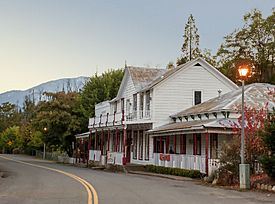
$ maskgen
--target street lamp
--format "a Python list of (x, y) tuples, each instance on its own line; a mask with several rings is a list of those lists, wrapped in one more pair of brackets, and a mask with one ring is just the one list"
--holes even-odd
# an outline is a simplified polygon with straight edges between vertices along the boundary
[[(45, 153), (46, 149), (46, 145), (44, 141), (43, 148), (43, 160), (45, 160), (45, 159), (46, 151)], [(46, 134), (48, 129), (46, 128), (48, 127), (44, 127), (43, 129), (44, 133), (44, 136)]]
[(246, 78), (249, 71), (249, 66), (247, 65), (241, 65), (238, 67), (238, 71), (242, 82), (242, 106), (241, 104), (242, 110), (242, 115), (241, 134), (241, 150), (240, 154), (241, 158), (241, 162), (239, 166), (240, 187), (240, 189), (249, 189), (250, 187), (250, 168), (249, 164), (245, 164), (244, 151), (245, 153), (245, 143), (244, 120), (244, 81)]

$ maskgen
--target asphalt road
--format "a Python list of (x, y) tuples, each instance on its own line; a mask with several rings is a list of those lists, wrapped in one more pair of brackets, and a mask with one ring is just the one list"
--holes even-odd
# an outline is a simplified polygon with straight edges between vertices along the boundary
[[(155, 177), (129, 174), (119, 173), (113, 173), (58, 164), (53, 162), (37, 160), (30, 157), (18, 155), (5, 155), (3, 156), (37, 165), (53, 168), (78, 176), (90, 183), (96, 190), (100, 204), (186, 204), (248, 204), (275, 203), (275, 194), (256, 192), (242, 192), (209, 187), (201, 185), (193, 181), (178, 181)], [(46, 169), (42, 169), (35, 166), (31, 166), (4, 159), (0, 157), (0, 170), (4, 170), (8, 172), (7, 178), (0, 178), (0, 204), (32, 204), (37, 203), (50, 204), (58, 203), (63, 204), (77, 203), (86, 204), (88, 200), (87, 195), (87, 190), (79, 181), (61, 173)]]

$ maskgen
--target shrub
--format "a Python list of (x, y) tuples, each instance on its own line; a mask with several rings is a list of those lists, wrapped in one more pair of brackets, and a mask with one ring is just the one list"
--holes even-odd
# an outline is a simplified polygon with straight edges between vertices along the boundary
[(166, 174), (178, 176), (194, 178), (200, 178), (200, 171), (196, 170), (191, 170), (176, 168), (166, 167), (151, 165), (146, 165), (145, 167), (145, 171), (150, 172), (162, 174)]
[(270, 122), (269, 120), (265, 125), (264, 131), (262, 133), (263, 138), (264, 142), (267, 147), (268, 150), (266, 155), (263, 155), (260, 160), (261, 163), (264, 170), (271, 178), (275, 178), (275, 111), (273, 111), (273, 113), (270, 118)]

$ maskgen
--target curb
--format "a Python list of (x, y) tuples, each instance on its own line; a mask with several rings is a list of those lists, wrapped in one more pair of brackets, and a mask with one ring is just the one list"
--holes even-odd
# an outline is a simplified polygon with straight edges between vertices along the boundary
[(256, 188), (262, 190), (273, 192), (275, 193), (275, 185), (272, 186), (272, 185), (263, 184), (259, 183), (257, 183)]
[(172, 180), (183, 181), (195, 181), (194, 179), (186, 177), (175, 176), (162, 174), (157, 174), (148, 172), (134, 171), (128, 171), (129, 174), (134, 174), (139, 175), (150, 176), (164, 178)]

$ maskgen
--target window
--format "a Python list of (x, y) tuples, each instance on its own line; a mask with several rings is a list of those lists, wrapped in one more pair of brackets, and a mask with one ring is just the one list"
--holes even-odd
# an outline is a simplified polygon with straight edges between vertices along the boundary
[(202, 100), (202, 92), (200, 91), (194, 91), (194, 105), (200, 104), (202, 102), (201, 98)]
[(121, 101), (121, 112), (125, 111), (124, 110), (124, 98), (122, 98)]
[(114, 104), (113, 108), (114, 106), (114, 112), (117, 112), (117, 101), (115, 101)]
[(141, 130), (140, 132), (139, 130), (139, 160), (143, 160), (143, 133), (145, 133)]
[(186, 135), (180, 135), (180, 154), (186, 154)]
[(130, 114), (131, 106), (130, 99), (127, 99), (126, 102), (126, 113), (128, 118), (130, 118)]
[(145, 134), (145, 160), (149, 160), (149, 135), (147, 134)]
[(196, 155), (201, 155), (201, 134), (194, 134), (193, 137), (193, 154)]
[(146, 106), (145, 115), (146, 117), (150, 117), (150, 91), (146, 91)]
[(213, 133), (214, 134), (210, 134), (210, 158), (213, 159), (217, 159), (218, 157), (218, 135)]
[(144, 93), (140, 93), (140, 108), (139, 106), (140, 114), (140, 118), (143, 118), (143, 114), (144, 104)]
[(133, 159), (137, 159), (137, 131), (134, 131), (133, 138)]
[(154, 153), (164, 153), (164, 141), (165, 137), (154, 137)]
[(134, 94), (133, 97), (133, 118), (136, 118), (137, 114), (137, 94)]

